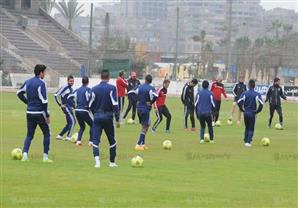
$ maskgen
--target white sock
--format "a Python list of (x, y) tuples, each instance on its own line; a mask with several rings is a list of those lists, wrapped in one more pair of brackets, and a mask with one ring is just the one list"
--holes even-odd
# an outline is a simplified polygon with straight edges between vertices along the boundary
[(95, 156), (95, 158), (94, 156), (96, 164), (99, 164), (100, 163), (99, 156)]
[(29, 153), (25, 152), (23, 154), (23, 160), (27, 160), (28, 158), (28, 154)]
[(44, 153), (43, 156), (43, 160), (47, 160), (48, 158), (48, 154)]

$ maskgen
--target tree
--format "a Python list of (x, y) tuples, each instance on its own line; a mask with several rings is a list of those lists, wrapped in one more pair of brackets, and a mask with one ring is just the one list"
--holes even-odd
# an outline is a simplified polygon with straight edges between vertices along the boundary
[(252, 65), (255, 64), (256, 68), (256, 73), (259, 74), (257, 73), (261, 72), (261, 80), (262, 82), (265, 78), (266, 62), (267, 58), (265, 54), (264, 53), (264, 48), (265, 42), (264, 38), (258, 38), (254, 40), (253, 48), (254, 50), (252, 51), (253, 57), (252, 61)]
[(204, 30), (202, 30), (200, 34), (200, 36), (193, 36), (193, 38), (192, 38), (194, 42), (200, 42), (201, 44), (201, 54), (204, 48), (205, 43), (206, 39), (205, 41), (206, 37), (206, 31)]
[(193, 36), (193, 41), (198, 42), (205, 42), (206, 35), (206, 31), (204, 30), (202, 30), (200, 34), (200, 36), (195, 35), (197, 36)]
[(271, 25), (268, 30), (275, 33), (274, 34), (274, 35), (276, 39), (279, 39), (280, 30), (282, 27), (282, 23), (278, 20), (274, 20), (271, 24)]
[(76, 1), (78, 0), (70, 0), (66, 2), (65, 0), (62, 1), (57, 3), (55, 3), (55, 7), (63, 16), (68, 22), (68, 29), (71, 30), (72, 30), (72, 23), (74, 19), (84, 12), (83, 5), (84, 7), (84, 4), (78, 5), (80, 4)]
[[(197, 67), (201, 66), (200, 65), (200, 61), (201, 62), (203, 66), (203, 70), (204, 74), (206, 70), (206, 65), (205, 67), (206, 61), (204, 59), (204, 53), (206, 38), (206, 32), (207, 31), (203, 30), (201, 31), (199, 36), (197, 35), (193, 36), (192, 39), (195, 42), (200, 42), (201, 44), (199, 60), (197, 62)], [(198, 75), (198, 69), (194, 75), (196, 78)]]
[(293, 34), (293, 26), (288, 24), (283, 24), (278, 20), (274, 20), (271, 24), (271, 25), (268, 31), (273, 33), (273, 37), (271, 39), (267, 37), (267, 47), (269, 48), (271, 57), (272, 56), (274, 56), (274, 58), (271, 62), (272, 66), (274, 69), (274, 74), (275, 78), (278, 74), (278, 70), (282, 67), (287, 65), (284, 63), (288, 56), (293, 56), (293, 53), (294, 55), (296, 51), (291, 51), (291, 53), (289, 53), (290, 49), (289, 51), (290, 42), (295, 39), (295, 34)]
[(283, 24), (283, 29), (285, 33), (286, 37), (287, 36), (291, 33), (293, 29), (293, 25), (287, 24)]
[[(204, 52), (203, 50), (202, 58), (205, 70), (204, 72), (205, 76), (209, 70), (210, 72), (212, 68), (214, 63), (214, 46), (213, 42), (209, 41), (207, 41), (204, 47)], [(207, 64), (207, 68), (205, 67)]]
[(130, 37), (126, 34), (122, 34), (120, 30), (115, 30), (115, 35), (109, 37), (108, 42), (108, 48), (106, 49), (112, 50), (123, 51), (123, 52), (128, 50), (130, 46)]
[[(245, 36), (237, 39), (236, 40), (234, 45), (234, 49), (236, 52), (236, 59), (238, 71), (238, 75), (243, 75), (247, 72), (245, 71), (251, 68), (251, 58), (250, 54), (252, 42), (249, 37)], [(251, 73), (251, 70), (248, 71)]]
[[(278, 70), (283, 67), (297, 67), (298, 51), (297, 47), (298, 43), (298, 38), (297, 34), (293, 30), (293, 26), (286, 24), (281, 24), (277, 21), (273, 21), (271, 25), (271, 35), (261, 38), (255, 40), (254, 45), (254, 58), (253, 62), (255, 63), (258, 70), (262, 72), (262, 80), (269, 80), (278, 75)], [(274, 70), (273, 75), (271, 72), (272, 67)]]
[(55, 5), (55, 0), (41, 0), (41, 8), (45, 10), (48, 14), (50, 14), (52, 10)]

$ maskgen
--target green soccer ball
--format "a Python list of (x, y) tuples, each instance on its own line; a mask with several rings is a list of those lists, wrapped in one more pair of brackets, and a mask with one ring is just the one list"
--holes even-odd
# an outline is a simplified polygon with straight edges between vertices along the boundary
[(261, 142), (263, 146), (269, 146), (270, 144), (270, 139), (265, 137), (263, 138), (262, 138)]
[(134, 167), (142, 167), (143, 165), (143, 161), (144, 161), (142, 157), (140, 156), (136, 156), (132, 158), (131, 161), (131, 166)]
[(210, 135), (207, 133), (205, 133), (204, 136), (204, 141), (206, 142), (210, 142)]
[(283, 128), (280, 123), (276, 123), (275, 125), (275, 129), (280, 130), (284, 129)]
[(11, 155), (13, 160), (21, 160), (22, 158), (22, 150), (20, 148), (16, 148), (12, 150)]
[(172, 146), (172, 142), (169, 140), (165, 140), (162, 145), (164, 146), (162, 147), (166, 150), (171, 150)]
[(73, 143), (76, 143), (78, 139), (78, 133), (74, 133), (72, 136), (70, 141)]

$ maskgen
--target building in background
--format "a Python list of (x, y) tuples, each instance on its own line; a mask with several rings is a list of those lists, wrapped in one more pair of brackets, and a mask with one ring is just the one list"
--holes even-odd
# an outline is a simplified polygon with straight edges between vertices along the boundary
[[(121, 2), (96, 4), (94, 15), (93, 41), (94, 47), (98, 45), (105, 29), (104, 22), (105, 14), (109, 12), (110, 18), (110, 30), (130, 37), (131, 43), (136, 44), (136, 43), (146, 45), (149, 51), (164, 52), (171, 54), (175, 53), (176, 33), (176, 24), (177, 8), (179, 8), (179, 33), (178, 48), (180, 53), (196, 53), (200, 52), (201, 45), (200, 41), (193, 41), (193, 36), (199, 36), (203, 29), (206, 33), (205, 41), (211, 41), (215, 45), (220, 41), (226, 38), (228, 26), (227, 19), (228, 5), (226, 0), (216, 0), (212, 1), (198, 0), (137, 0), (119, 0)], [(265, 11), (260, 4), (260, 0), (232, 0), (232, 41), (240, 37), (248, 36), (252, 40), (262, 37), (268, 34), (268, 28), (276, 18), (283, 23), (292, 24), (294, 31), (298, 31), (297, 24), (298, 18), (298, 14), (293, 10), (277, 8), (269, 11)], [(88, 40), (89, 36), (89, 17), (79, 17), (74, 24), (74, 31), (80, 35), (83, 39)], [(64, 22), (62, 16), (56, 14), (55, 17), (60, 22)]]
[(267, 28), (271, 26), (273, 20), (277, 20), (284, 24), (291, 25), (293, 26), (293, 30), (297, 32), (298, 32), (298, 13), (293, 10), (286, 9), (280, 8), (274, 8), (274, 9), (267, 11), (263, 13), (263, 17), (264, 27)]

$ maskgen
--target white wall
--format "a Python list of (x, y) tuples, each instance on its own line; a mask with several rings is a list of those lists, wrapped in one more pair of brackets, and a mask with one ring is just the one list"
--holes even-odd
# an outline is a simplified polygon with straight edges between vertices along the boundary
[(1, 69), (0, 74), (0, 86), (2, 86), (2, 79), (3, 71)]
[[(12, 83), (12, 87), (17, 88), (19, 88), (26, 80), (31, 78), (34, 77), (34, 74), (30, 74), (18, 73), (10, 73), (11, 83)], [(46, 82), (50, 81), (51, 78), (50, 75), (47, 74), (45, 79), (45, 83)]]

